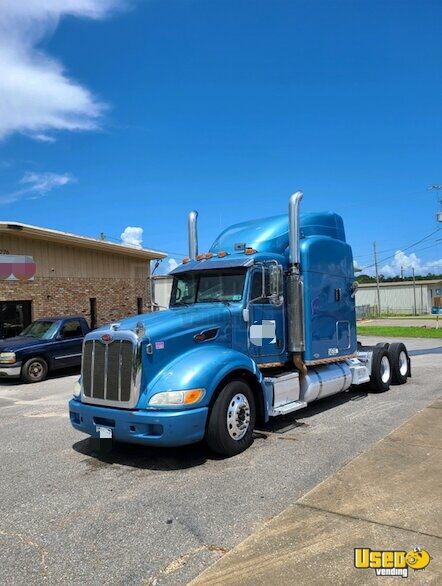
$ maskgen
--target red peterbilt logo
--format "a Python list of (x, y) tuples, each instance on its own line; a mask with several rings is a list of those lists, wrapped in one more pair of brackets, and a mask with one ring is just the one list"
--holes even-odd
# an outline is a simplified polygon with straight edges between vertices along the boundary
[(14, 280), (23, 281), (33, 280), (36, 272), (36, 265), (32, 256), (8, 255), (0, 255), (0, 280), (16, 281)]
[(103, 334), (101, 337), (101, 341), (106, 344), (111, 342), (113, 338), (112, 337), (110, 334)]

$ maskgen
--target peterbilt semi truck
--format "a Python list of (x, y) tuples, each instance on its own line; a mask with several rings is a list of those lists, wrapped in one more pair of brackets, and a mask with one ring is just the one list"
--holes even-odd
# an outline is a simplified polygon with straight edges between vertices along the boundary
[(189, 255), (174, 271), (169, 309), (129, 318), (91, 332), (84, 338), (81, 376), (69, 405), (70, 419), (73, 427), (94, 437), (154, 446), (179, 446), (205, 440), (212, 450), (226, 456), (238, 454), (252, 444), (254, 427), (263, 424), (271, 418), (295, 412), (313, 401), (362, 385), (375, 392), (386, 392), (392, 384), (404, 384), (410, 375), (410, 360), (404, 343), (363, 346), (356, 341), (355, 289), (352, 249), (346, 240), (342, 218), (334, 212), (300, 213), (301, 191), (290, 197), (288, 214), (236, 224), (221, 232), (207, 253), (198, 253), (197, 212), (190, 212), (188, 221)]

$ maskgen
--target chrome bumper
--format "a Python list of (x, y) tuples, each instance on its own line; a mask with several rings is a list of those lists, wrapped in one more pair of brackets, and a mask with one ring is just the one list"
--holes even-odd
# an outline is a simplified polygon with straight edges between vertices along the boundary
[(0, 364), (0, 377), (15, 378), (19, 378), (21, 374), (21, 363), (17, 363), (13, 365), (12, 366)]

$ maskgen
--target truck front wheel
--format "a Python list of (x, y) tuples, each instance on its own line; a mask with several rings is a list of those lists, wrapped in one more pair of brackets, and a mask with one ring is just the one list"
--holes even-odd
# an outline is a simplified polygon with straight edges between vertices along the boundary
[(214, 452), (227, 456), (233, 456), (247, 449), (253, 442), (253, 431), (256, 419), (256, 410), (254, 396), (248, 384), (241, 380), (233, 380), (226, 384), (217, 397), (211, 411), (206, 432), (206, 442)]

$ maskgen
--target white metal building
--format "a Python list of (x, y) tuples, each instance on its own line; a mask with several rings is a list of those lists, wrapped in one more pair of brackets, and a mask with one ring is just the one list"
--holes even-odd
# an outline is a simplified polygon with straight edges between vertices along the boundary
[(172, 286), (173, 277), (169, 275), (157, 275), (152, 277), (153, 287), (153, 300), (160, 310), (163, 310), (169, 307), (170, 298)]
[[(416, 281), (414, 286), (412, 281), (407, 281), (380, 283), (381, 313), (426, 314), (431, 313), (431, 308), (435, 303), (436, 289), (442, 289), (442, 280), (423, 280)], [(369, 306), (377, 311), (378, 302), (377, 295), (377, 287), (376, 283), (360, 284), (356, 294), (356, 304), (358, 307), (365, 306)]]

